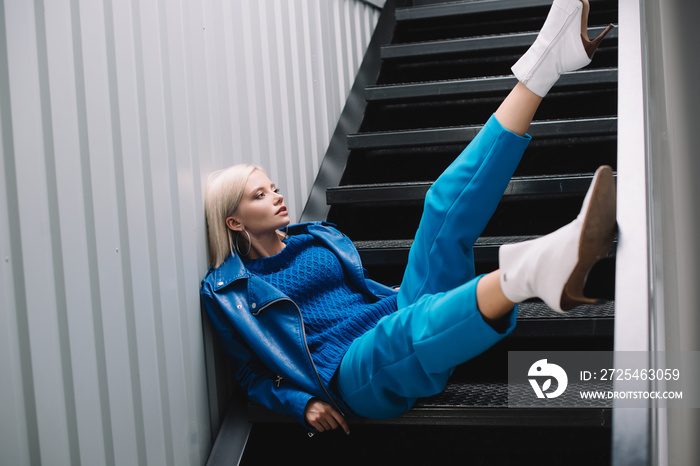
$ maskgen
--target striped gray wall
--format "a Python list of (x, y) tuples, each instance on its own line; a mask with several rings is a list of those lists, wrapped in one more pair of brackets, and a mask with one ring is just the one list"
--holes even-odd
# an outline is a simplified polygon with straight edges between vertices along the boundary
[(207, 392), (204, 345), (197, 284), (207, 269), (202, 188), (208, 172), (241, 161), (263, 164), (285, 193), (293, 219), (300, 214), (379, 14), (377, 8), (357, 0), (0, 0), (0, 316), (0, 463), (11, 465), (118, 465), (203, 464), (218, 424), (216, 391)]

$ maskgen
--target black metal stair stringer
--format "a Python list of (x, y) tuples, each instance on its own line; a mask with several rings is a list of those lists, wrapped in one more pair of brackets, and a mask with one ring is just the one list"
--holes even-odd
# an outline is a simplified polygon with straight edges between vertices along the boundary
[(381, 68), (381, 46), (390, 42), (396, 24), (395, 13), (395, 2), (388, 0), (383, 8), (351, 90), (327, 149), (303, 211), (300, 217), (300, 222), (319, 221), (326, 219), (329, 209), (325, 201), (325, 189), (339, 184), (350, 153), (349, 149), (346, 144), (347, 135), (358, 131), (362, 121), (367, 104), (364, 95), (366, 87), (375, 83)]

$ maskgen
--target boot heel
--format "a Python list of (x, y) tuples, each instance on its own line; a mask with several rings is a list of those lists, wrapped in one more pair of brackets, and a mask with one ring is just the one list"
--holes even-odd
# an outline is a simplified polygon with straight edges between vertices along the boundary
[(524, 55), (515, 63), (511, 69), (516, 77), (531, 91), (543, 98), (557, 81), (562, 73), (578, 70), (589, 64), (594, 50), (607, 32), (592, 41), (588, 40), (587, 32), (589, 4), (580, 0), (554, 0), (543, 26), (532, 45)]
[(600, 304), (600, 300), (585, 297), (583, 292), (588, 274), (592, 268), (598, 261), (606, 256), (612, 247), (616, 231), (616, 189), (612, 170), (608, 165), (598, 169), (595, 175), (589, 204), (583, 222), (579, 243), (578, 260), (562, 291), (560, 305), (562, 310), (568, 310), (577, 305), (584, 304)]
[(585, 51), (589, 58), (593, 59), (592, 58), (599, 45), (607, 34), (608, 34), (613, 27), (613, 25), (611, 24), (606, 27), (606, 28), (600, 35), (593, 40), (589, 40), (582, 35), (582, 39)]
[(597, 304), (599, 300), (584, 297), (584, 287), (589, 272), (596, 262), (606, 256), (612, 246), (617, 231), (615, 181), (611, 167), (603, 166), (598, 169), (586, 194), (579, 214), (572, 222), (545, 236), (515, 244), (502, 245), (499, 250), (500, 283), (503, 294), (511, 301), (516, 303), (535, 297), (539, 298), (554, 311), (562, 312), (580, 304)]
[(568, 311), (577, 306), (586, 304), (595, 305), (601, 304), (605, 301), (602, 300), (589, 298), (584, 297), (582, 294), (576, 297), (570, 295), (565, 291), (562, 296), (560, 304), (562, 311)]

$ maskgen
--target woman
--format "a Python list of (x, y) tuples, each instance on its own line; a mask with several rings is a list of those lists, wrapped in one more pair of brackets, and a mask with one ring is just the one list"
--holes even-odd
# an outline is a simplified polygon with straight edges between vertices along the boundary
[(202, 283), (203, 304), (228, 355), (235, 365), (237, 378), (251, 399), (275, 411), (293, 416), (310, 430), (323, 431), (340, 427), (349, 433), (346, 415), (390, 419), (411, 408), (417, 398), (441, 392), (454, 368), (487, 349), (514, 330), (517, 303), (537, 296), (558, 312), (591, 300), (582, 296), (585, 278), (592, 265), (610, 249), (615, 231), (615, 191), (611, 168), (598, 169), (577, 220), (553, 233), (532, 241), (500, 247), (499, 270), (474, 278), (473, 245), (493, 213), (530, 139), (526, 132), (542, 99), (563, 72), (584, 67), (608, 28), (597, 40), (589, 41), (586, 34), (589, 5), (583, 0), (555, 0), (538, 39), (512, 69), (519, 81), (473, 141), (430, 188), (400, 290), (393, 290), (367, 278), (353, 243), (327, 223), (312, 223), (292, 226), (282, 196), (261, 168), (241, 164), (212, 174), (207, 184), (206, 207), (212, 267)]

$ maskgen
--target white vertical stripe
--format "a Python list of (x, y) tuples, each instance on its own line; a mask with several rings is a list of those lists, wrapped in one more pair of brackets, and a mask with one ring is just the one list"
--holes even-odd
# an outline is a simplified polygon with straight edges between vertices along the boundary
[(96, 374), (98, 364), (95, 338), (92, 331), (94, 324), (91, 309), (92, 300), (90, 287), (85, 286), (88, 267), (88, 253), (84, 246), (87, 242), (84, 194), (81, 183), (76, 183), (76, 174), (81, 172), (78, 111), (75, 84), (75, 73), (71, 9), (68, 1), (53, 2), (46, 6), (46, 18), (56, 18), (46, 22), (51, 103), (58, 200), (60, 208), (60, 234), (65, 258), (63, 276), (67, 303), (72, 367), (74, 382), (80, 395), (74, 394), (77, 423), (77, 435), (80, 446), (80, 461), (84, 464), (100, 464), (99, 452), (104, 450), (104, 439), (101, 431), (99, 384)]
[(140, 75), (136, 50), (139, 31), (133, 21), (135, 13), (130, 4), (123, 2), (112, 2), (115, 41), (116, 69), (116, 85), (119, 98), (119, 117), (121, 133), (120, 143), (122, 150), (121, 159), (124, 187), (124, 201), (127, 206), (126, 221), (129, 250), (129, 268), (127, 272), (133, 297), (132, 323), (137, 354), (132, 366), (138, 368), (139, 377), (135, 382), (135, 396), (141, 403), (135, 410), (135, 425), (144, 432), (139, 447), (139, 460), (157, 464), (162, 463), (165, 457), (165, 447), (163, 433), (163, 418), (157, 390), (152, 389), (159, 386), (157, 350), (152, 308), (153, 298), (149, 256), (148, 212), (144, 202), (146, 198), (142, 158), (142, 133), (140, 125), (139, 86)]
[(31, 351), (31, 370), (37, 414), (40, 459), (54, 458), (61, 463), (70, 461), (69, 443), (64, 398), (57, 302), (54, 276), (54, 256), (51, 239), (53, 225), (49, 216), (49, 192), (47, 188), (45, 151), (45, 134), (43, 126), (40, 84), (39, 51), (38, 35), (34, 5), (28, 2), (11, 2), (5, 6), (8, 55), (9, 84), (12, 102), (11, 116), (13, 124), (13, 136), (19, 216), (19, 228), (22, 235), (32, 235), (32, 242), (22, 241), (24, 280), (26, 288), (26, 317), (29, 330), (29, 344), (31, 348), (42, 347), (44, 352)]
[(205, 463), (226, 399), (219, 400), (214, 375), (205, 372), (205, 348), (197, 287), (207, 268), (203, 199), (204, 182), (211, 171), (239, 162), (262, 164), (284, 193), (293, 218), (299, 218), (380, 12), (358, 0), (242, 0), (234, 2), (178, 0), (6, 0), (0, 4), (0, 137), (0, 341), (0, 446), (4, 460), (13, 464), (152, 465)]
[[(304, 40), (300, 40), (301, 28), (298, 23), (299, 14), (303, 15), (305, 11), (305, 4), (300, 11), (288, 4), (284, 12), (288, 20), (289, 32), (285, 34), (287, 43), (284, 54), (291, 63), (291, 69), (287, 76), (281, 79), (287, 84), (287, 95), (291, 96), (286, 101), (287, 111), (285, 119), (290, 122), (290, 138), (285, 148), (286, 157), (289, 161), (290, 173), (283, 191), (292, 193), (292, 198), (287, 200), (290, 206), (290, 213), (294, 216), (300, 216), (299, 206), (304, 204), (298, 201), (292, 204), (291, 199), (300, 200), (306, 196), (303, 188), (309, 181), (310, 176), (306, 154), (309, 149), (307, 136), (310, 125), (304, 123), (311, 120), (310, 112), (314, 107), (303, 87), (304, 81), (303, 73), (304, 63), (309, 59), (304, 52), (305, 48)], [(285, 23), (280, 16), (279, 24)]]
[(121, 232), (122, 225), (118, 216), (118, 185), (114, 175), (116, 150), (115, 139), (119, 136), (113, 133), (113, 113), (115, 109), (111, 107), (105, 29), (105, 17), (104, 4), (100, 2), (85, 2), (80, 4), (80, 23), (82, 42), (84, 85), (87, 128), (87, 147), (90, 165), (91, 193), (94, 208), (93, 212), (102, 332), (102, 344), (104, 348), (106, 379), (108, 386), (108, 399), (111, 422), (109, 434), (114, 444), (114, 463), (120, 464), (137, 462), (137, 438), (135, 434), (134, 397), (132, 382), (127, 316), (130, 311), (126, 306), (121, 255), (124, 253)]
[(24, 277), (19, 216), (19, 195), (11, 107), (8, 43), (7, 15), (13, 11), (12, 7), (7, 8), (0, 2), (0, 88), (0, 127), (2, 158), (0, 169), (0, 214), (5, 221), (0, 221), (0, 235), (1, 261), (0, 284), (3, 293), (0, 302), (0, 321), (2, 336), (2, 350), (0, 354), (0, 368), (5, 377), (0, 378), (1, 397), (0, 410), (0, 449), (5, 460), (13, 464), (27, 465), (39, 461), (38, 432), (33, 382), (31, 375), (30, 348), (28, 333), (26, 290)]
[[(299, 192), (292, 189), (297, 179), (301, 184), (306, 182), (304, 174), (299, 172), (299, 164), (295, 162), (299, 159), (298, 149), (292, 145), (292, 134), (296, 135), (297, 128), (295, 119), (291, 117), (291, 109), (299, 107), (297, 103), (299, 94), (296, 86), (298, 81), (292, 73), (286, 60), (291, 54), (287, 52), (291, 46), (292, 37), (296, 35), (294, 18), (295, 8), (290, 6), (288, 2), (276, 0), (272, 6), (271, 16), (275, 33), (275, 44), (276, 50), (274, 78), (278, 81), (279, 86), (273, 86), (275, 90), (272, 97), (278, 106), (276, 113), (279, 122), (278, 133), (275, 138), (277, 145), (274, 156), (284, 161), (282, 169), (277, 178), (287, 203), (291, 205), (298, 205)], [(287, 95), (294, 95), (294, 102), (282, 97)], [(290, 94), (290, 90), (294, 90), (293, 94)], [(295, 215), (296, 211), (290, 214)]]

